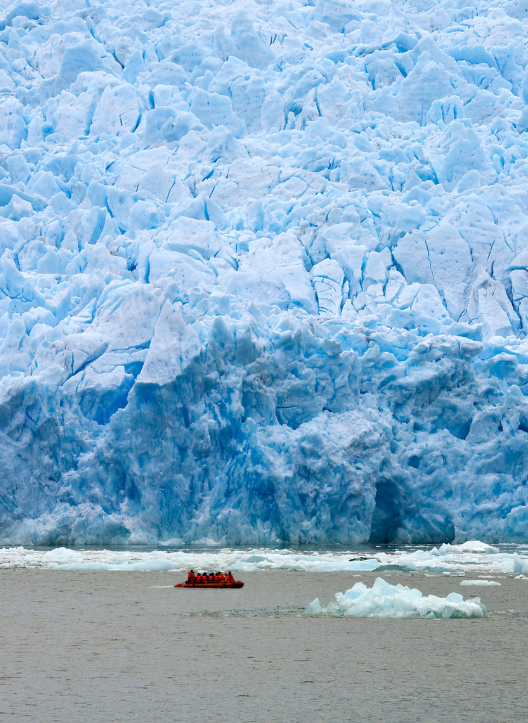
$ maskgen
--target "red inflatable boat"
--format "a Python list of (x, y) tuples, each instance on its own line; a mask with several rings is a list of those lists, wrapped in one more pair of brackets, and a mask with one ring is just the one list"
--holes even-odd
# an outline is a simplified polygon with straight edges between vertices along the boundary
[(242, 588), (244, 585), (244, 583), (240, 581), (227, 582), (226, 580), (221, 582), (191, 583), (186, 582), (177, 584), (173, 587), (180, 588), (191, 588), (195, 589), (216, 588)]

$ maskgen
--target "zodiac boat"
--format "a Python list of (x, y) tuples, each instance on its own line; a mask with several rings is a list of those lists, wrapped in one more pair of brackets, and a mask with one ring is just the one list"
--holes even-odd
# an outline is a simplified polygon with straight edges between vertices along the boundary
[(207, 588), (242, 588), (244, 585), (244, 583), (240, 581), (227, 582), (226, 580), (221, 582), (192, 583), (185, 582), (177, 584), (173, 587), (180, 588), (204, 589)]

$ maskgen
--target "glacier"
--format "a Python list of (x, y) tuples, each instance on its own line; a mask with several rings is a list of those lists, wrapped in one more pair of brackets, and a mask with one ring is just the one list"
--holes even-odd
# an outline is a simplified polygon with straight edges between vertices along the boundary
[(326, 607), (322, 607), (318, 598), (308, 605), (303, 614), (308, 615), (323, 615), (341, 617), (376, 617), (405, 619), (412, 618), (437, 619), (468, 618), (487, 618), (487, 610), (478, 597), (464, 601), (463, 595), (452, 592), (445, 599), (434, 595), (424, 596), (420, 590), (401, 585), (391, 585), (382, 578), (377, 578), (370, 589), (361, 581), (343, 593), (335, 593), (335, 602), (330, 602)]
[(520, 542), (528, 540), (528, 122), (527, 0), (351, 0), (170, 2), (161, 0), (6, 0), (0, 10), (0, 543), (22, 545), (184, 544), (208, 540), (226, 545), (409, 543)]

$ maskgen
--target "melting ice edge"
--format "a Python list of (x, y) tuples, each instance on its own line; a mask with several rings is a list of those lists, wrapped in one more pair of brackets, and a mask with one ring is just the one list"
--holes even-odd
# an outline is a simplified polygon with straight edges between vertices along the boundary
[(206, 539), (228, 544), (375, 542), (523, 541), (528, 538), (528, 386), (528, 74), (526, 2), (476, 2), (469, 7), (423, 0), (318, 0), (313, 3), (224, 3), (132, 2), (87, 4), (82, 0), (8, 4), (0, 18), (0, 536), (3, 543), (52, 544), (191, 542)]

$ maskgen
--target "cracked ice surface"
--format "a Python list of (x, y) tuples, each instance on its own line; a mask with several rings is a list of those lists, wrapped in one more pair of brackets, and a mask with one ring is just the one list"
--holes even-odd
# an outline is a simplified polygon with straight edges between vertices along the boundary
[(464, 3), (326, 0), (260, 3), (33, 0), (2, 6), (0, 23), (0, 537), (4, 542), (63, 544), (215, 540), (223, 543), (382, 542), (521, 541), (528, 536), (528, 340), (528, 105), (528, 4), (523, 0)]

